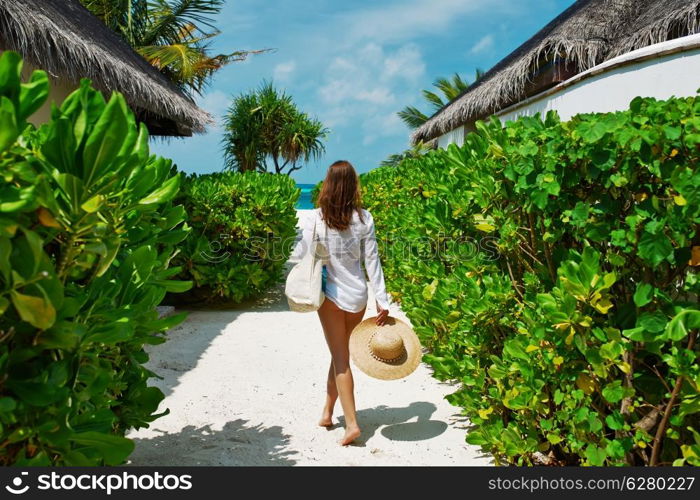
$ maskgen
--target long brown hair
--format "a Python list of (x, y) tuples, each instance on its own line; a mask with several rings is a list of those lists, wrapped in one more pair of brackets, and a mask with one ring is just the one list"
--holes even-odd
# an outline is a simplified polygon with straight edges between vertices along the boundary
[(363, 222), (359, 178), (351, 163), (341, 160), (333, 163), (328, 170), (317, 200), (318, 205), (321, 209), (323, 219), (328, 227), (339, 230), (344, 230), (348, 228), (352, 220), (353, 211), (357, 211), (360, 221)]

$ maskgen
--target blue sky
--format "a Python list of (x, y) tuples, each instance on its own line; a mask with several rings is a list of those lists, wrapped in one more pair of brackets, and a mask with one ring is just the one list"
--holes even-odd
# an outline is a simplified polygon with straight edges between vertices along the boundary
[(151, 151), (173, 159), (182, 171), (205, 173), (223, 170), (221, 147), (221, 119), (233, 96), (257, 87), (266, 78), (292, 95), (302, 110), (318, 118), (330, 129), (324, 157), (292, 173), (297, 182), (314, 183), (323, 178), (327, 165), (338, 159), (350, 160), (359, 172), (371, 170), (390, 154), (402, 151), (408, 144), (409, 130), (395, 114), (406, 105), (415, 105), (424, 110), (428, 109), (421, 99), (421, 89), (430, 88), (435, 78), (458, 72), (472, 82), (476, 67), (486, 71), (575, 1), (571, 0), (289, 0), (229, 0), (216, 21), (221, 33), (211, 48), (218, 52), (246, 49), (275, 48), (274, 52), (255, 56), (242, 63), (234, 63), (220, 70), (198, 104), (216, 117), (217, 123), (204, 135), (153, 143)]

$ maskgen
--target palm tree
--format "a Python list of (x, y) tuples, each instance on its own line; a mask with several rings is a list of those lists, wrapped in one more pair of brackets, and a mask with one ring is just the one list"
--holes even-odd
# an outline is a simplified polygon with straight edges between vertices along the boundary
[[(421, 92), (431, 108), (430, 116), (414, 106), (407, 106), (397, 114), (410, 129), (416, 129), (425, 123), (433, 114), (458, 97), (469, 88), (470, 84), (457, 73), (450, 78), (439, 77), (433, 84), (437, 91), (425, 90)], [(419, 157), (435, 147), (429, 143), (425, 144), (421, 142), (400, 153), (391, 155), (381, 162), (380, 166), (397, 166), (405, 160)], [(477, 82), (484, 75), (484, 71), (476, 69), (476, 78)]]
[(323, 140), (328, 132), (321, 122), (300, 111), (291, 97), (282, 91), (278, 91), (272, 83), (264, 82), (257, 90), (237, 96), (233, 101), (224, 119), (225, 129), (223, 144), (226, 168), (241, 171), (257, 170), (263, 172), (290, 173), (301, 168), (300, 162), (307, 162), (312, 159), (319, 158), (325, 150)]
[[(443, 77), (436, 79), (433, 85), (440, 93), (429, 90), (422, 90), (423, 97), (430, 104), (431, 110), (431, 115), (438, 111), (448, 103), (455, 99), (469, 88), (470, 84), (456, 73), (450, 78)], [(431, 117), (413, 106), (407, 106), (397, 114), (409, 128), (414, 129), (420, 126)], [(484, 73), (482, 70), (476, 69), (476, 80), (480, 79)]]
[(236, 51), (226, 54), (210, 55), (210, 41), (220, 33), (213, 23), (213, 17), (221, 11), (225, 0), (80, 0), (84, 5), (110, 28), (117, 33), (148, 61), (184, 91), (190, 95), (200, 94), (216, 71), (230, 62), (244, 60), (248, 55), (264, 51)]

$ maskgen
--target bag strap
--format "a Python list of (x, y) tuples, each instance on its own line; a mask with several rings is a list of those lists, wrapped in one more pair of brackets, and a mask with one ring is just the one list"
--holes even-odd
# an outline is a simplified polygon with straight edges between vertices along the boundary
[(320, 225), (322, 229), (319, 233), (319, 239), (324, 245), (325, 247), (326, 233), (326, 226), (322, 219), (321, 213), (319, 209), (319, 211), (317, 214), (317, 222), (320, 219), (321, 224)]
[(313, 242), (316, 238), (317, 230), (316, 232), (317, 224), (318, 217), (316, 213), (314, 217), (314, 222), (312, 232), (311, 242), (313, 243)]
[(319, 224), (324, 228), (320, 231), (318, 231), (318, 241), (323, 249), (322, 255), (325, 256), (321, 259), (325, 262), (328, 260), (329, 256), (326, 239), (327, 233), (325, 224), (322, 220), (319, 222), (320, 217), (321, 219), (321, 214), (320, 209), (316, 214), (314, 222), (314, 235), (312, 238), (317, 234), (316, 225)]

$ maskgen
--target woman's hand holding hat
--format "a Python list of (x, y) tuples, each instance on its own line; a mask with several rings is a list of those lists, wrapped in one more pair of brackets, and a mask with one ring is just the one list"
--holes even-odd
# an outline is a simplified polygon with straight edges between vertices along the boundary
[(377, 301), (376, 303), (376, 311), (377, 309), (376, 324), (379, 326), (383, 326), (386, 322), (386, 321), (389, 316), (389, 310), (387, 309), (382, 309), (379, 305)]

